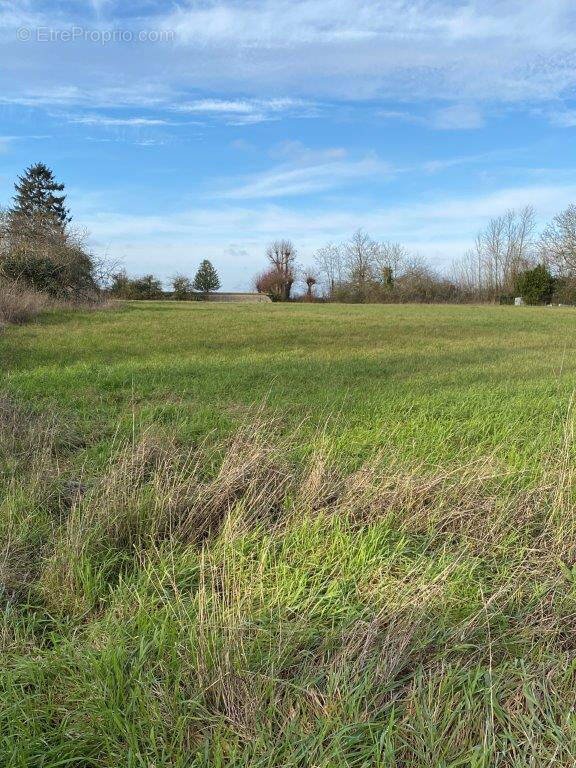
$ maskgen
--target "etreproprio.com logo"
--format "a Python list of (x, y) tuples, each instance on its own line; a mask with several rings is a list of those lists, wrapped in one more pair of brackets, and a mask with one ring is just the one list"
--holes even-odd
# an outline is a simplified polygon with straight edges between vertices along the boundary
[(30, 41), (42, 43), (62, 43), (85, 42), (103, 45), (118, 43), (169, 43), (174, 41), (174, 34), (173, 30), (143, 29), (139, 30), (117, 29), (91, 29), (78, 26), (68, 28), (38, 27), (20, 27), (16, 32), (17, 41), (26, 42)]

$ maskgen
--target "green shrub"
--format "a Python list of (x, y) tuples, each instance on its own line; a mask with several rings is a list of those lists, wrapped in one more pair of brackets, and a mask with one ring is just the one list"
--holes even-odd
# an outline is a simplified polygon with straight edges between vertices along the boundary
[(110, 288), (110, 294), (117, 298), (136, 300), (150, 300), (162, 298), (164, 295), (161, 281), (153, 275), (147, 275), (137, 278), (129, 278), (125, 271), (121, 271), (113, 276)]
[(535, 305), (549, 303), (552, 297), (554, 290), (554, 279), (547, 267), (542, 263), (531, 269), (524, 271), (518, 278), (516, 285), (518, 294), (522, 296), (524, 300), (527, 304)]

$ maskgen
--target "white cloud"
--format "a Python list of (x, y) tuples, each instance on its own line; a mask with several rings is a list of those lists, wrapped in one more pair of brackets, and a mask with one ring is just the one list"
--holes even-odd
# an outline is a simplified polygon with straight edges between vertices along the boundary
[(463, 103), (440, 108), (425, 114), (420, 114), (412, 112), (399, 110), (379, 110), (378, 115), (386, 120), (396, 120), (436, 130), (468, 130), (481, 128), (486, 124), (482, 111), (478, 106), (468, 103)]
[(270, 99), (201, 99), (175, 104), (172, 108), (179, 112), (191, 113), (212, 118), (221, 119), (231, 125), (245, 125), (279, 119), (288, 116), (309, 117), (317, 114), (317, 107), (309, 102), (297, 99), (283, 98)]
[(481, 111), (477, 108), (470, 105), (456, 105), (438, 110), (432, 115), (430, 122), (431, 127), (440, 130), (467, 130), (480, 128), (484, 126), (484, 119)]
[(100, 85), (92, 87), (83, 87), (75, 85), (66, 85), (52, 86), (40, 89), (29, 88), (23, 89), (15, 94), (8, 93), (8, 88), (0, 97), (0, 104), (7, 104), (34, 108), (39, 107), (48, 108), (81, 106), (99, 108), (108, 108), (129, 107), (155, 108), (167, 106), (175, 96), (166, 88), (144, 83), (136, 82), (132, 85), (122, 86), (110, 86)]
[(0, 152), (3, 153), (7, 151), (12, 143), (16, 138), (12, 136), (0, 136)]
[[(173, 105), (185, 100), (180, 94), (197, 94), (189, 106), (199, 114), (233, 116), (245, 122), (267, 119), (286, 110), (275, 109), (270, 94), (280, 94), (313, 101), (336, 98), (389, 100), (410, 98), (414, 102), (447, 98), (455, 104), (544, 101), (569, 95), (576, 86), (576, 7), (573, 0), (313, 0), (185, 0), (174, 9), (154, 3), (143, 6), (141, 15), (121, 15), (115, 2), (105, 8), (108, 28), (175, 30), (175, 45), (112, 45), (107, 48), (89, 43), (66, 44), (16, 43), (15, 27), (44, 25), (61, 28), (94, 21), (93, 13), (82, 19), (80, 8), (71, 14), (69, 3), (47, 13), (46, 4), (29, 0), (16, 12), (14, 3), (0, 2), (0, 19), (6, 44), (0, 54), (0, 64), (11, 73), (4, 87), (3, 100), (28, 105), (83, 103), (88, 105), (153, 104)], [(478, 125), (481, 117), (461, 114), (459, 124)], [(455, 123), (455, 115), (438, 115), (439, 125)], [(67, 82), (57, 93), (50, 84), (65, 76)], [(206, 98), (206, 94), (228, 95), (225, 99)], [(243, 93), (242, 99), (229, 95)]]
[(4, 136), (0, 136), (0, 152), (4, 153), (4, 152), (8, 151), (15, 142), (27, 141), (32, 140), (43, 140), (51, 138), (50, 136), (46, 135), (6, 135)]
[(564, 128), (576, 127), (576, 110), (572, 110), (566, 109), (567, 110), (552, 111), (546, 115), (552, 124)]
[(94, 126), (113, 127), (150, 127), (170, 125), (171, 124), (168, 120), (137, 117), (138, 118), (117, 118), (101, 115), (86, 115), (82, 116), (69, 116), (68, 121), (75, 124)]
[(261, 107), (252, 102), (239, 100), (202, 99), (192, 102), (178, 105), (177, 108), (180, 111), (213, 114), (221, 114), (232, 115), (241, 114), (239, 115), (252, 114), (255, 110), (260, 111)]
[(310, 92), (321, 90), (358, 97), (364, 95), (405, 96), (407, 91), (414, 97), (519, 100), (525, 98), (545, 98), (562, 93), (575, 84), (574, 55), (576, 48), (576, 10), (571, 0), (468, 0), (465, 4), (442, 0), (255, 0), (241, 3), (229, 0), (209, 4), (186, 3), (164, 19), (165, 27), (175, 30), (178, 42), (192, 50), (202, 46), (209, 58), (221, 50), (240, 75), (247, 74), (254, 80), (296, 81)]
[(300, 196), (341, 187), (363, 179), (390, 178), (394, 172), (391, 166), (374, 155), (369, 155), (358, 160), (350, 160), (345, 157), (346, 153), (340, 149), (317, 152), (298, 146), (289, 148), (296, 162), (277, 166), (268, 171), (254, 176), (231, 188), (219, 193), (218, 197), (235, 200), (264, 199), (292, 196)]
[[(376, 238), (398, 240), (429, 259), (437, 268), (446, 268), (472, 244), (476, 232), (493, 216), (502, 214), (506, 209), (535, 205), (542, 224), (576, 199), (576, 182), (557, 185), (539, 184), (503, 188), (489, 193), (463, 197), (444, 197), (415, 204), (381, 206), (368, 210), (356, 210), (342, 206), (332, 208), (315, 206), (305, 209), (269, 203), (249, 205), (226, 201), (208, 207), (194, 208), (156, 216), (141, 216), (102, 211), (102, 203), (108, 196), (90, 197), (76, 206), (83, 212), (81, 223), (87, 226), (100, 247), (106, 247), (113, 257), (126, 258), (128, 268), (141, 271), (146, 268), (167, 276), (209, 253), (225, 271), (228, 287), (248, 287), (250, 275), (261, 265), (266, 242), (279, 236), (291, 237), (296, 243), (304, 261), (310, 260), (314, 250), (326, 242), (346, 239), (360, 226)], [(234, 242), (234, 256), (226, 252)]]

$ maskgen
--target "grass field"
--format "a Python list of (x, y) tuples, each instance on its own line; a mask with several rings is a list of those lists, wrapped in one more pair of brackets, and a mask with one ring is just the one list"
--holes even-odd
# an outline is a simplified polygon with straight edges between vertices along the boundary
[(0, 605), (0, 765), (21, 768), (72, 766), (155, 768), (227, 766), (409, 767), (572, 766), (576, 763), (576, 534), (572, 397), (576, 380), (576, 311), (569, 309), (454, 306), (234, 305), (140, 302), (101, 312), (51, 312), (33, 324), (0, 332)]

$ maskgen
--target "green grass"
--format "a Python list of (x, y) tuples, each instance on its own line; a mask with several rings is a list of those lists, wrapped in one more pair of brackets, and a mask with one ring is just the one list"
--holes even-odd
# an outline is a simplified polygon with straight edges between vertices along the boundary
[(459, 460), (493, 450), (512, 461), (530, 459), (558, 438), (576, 378), (576, 312), (571, 309), (520, 309), (508, 307), (430, 306), (218, 305), (152, 303), (132, 303), (122, 310), (87, 314), (51, 314), (42, 323), (10, 331), (0, 338), (0, 355), (3, 362), (0, 385), (4, 391), (42, 406), (56, 405), (85, 430), (105, 431), (136, 421), (139, 429), (159, 421), (189, 440), (215, 430), (223, 435), (237, 426), (254, 403), (263, 402), (267, 413), (282, 416), (288, 428), (297, 428), (306, 420), (309, 431), (327, 421), (335, 440), (352, 453), (386, 445), (431, 461)]
[(247, 305), (133, 303), (98, 313), (52, 312), (33, 324), (0, 333), (0, 765), (12, 768), (80, 767), (207, 768), (212, 766), (409, 768), (572, 766), (576, 761), (575, 679), (576, 534), (572, 397), (576, 375), (576, 311), (570, 309), (428, 306)]

